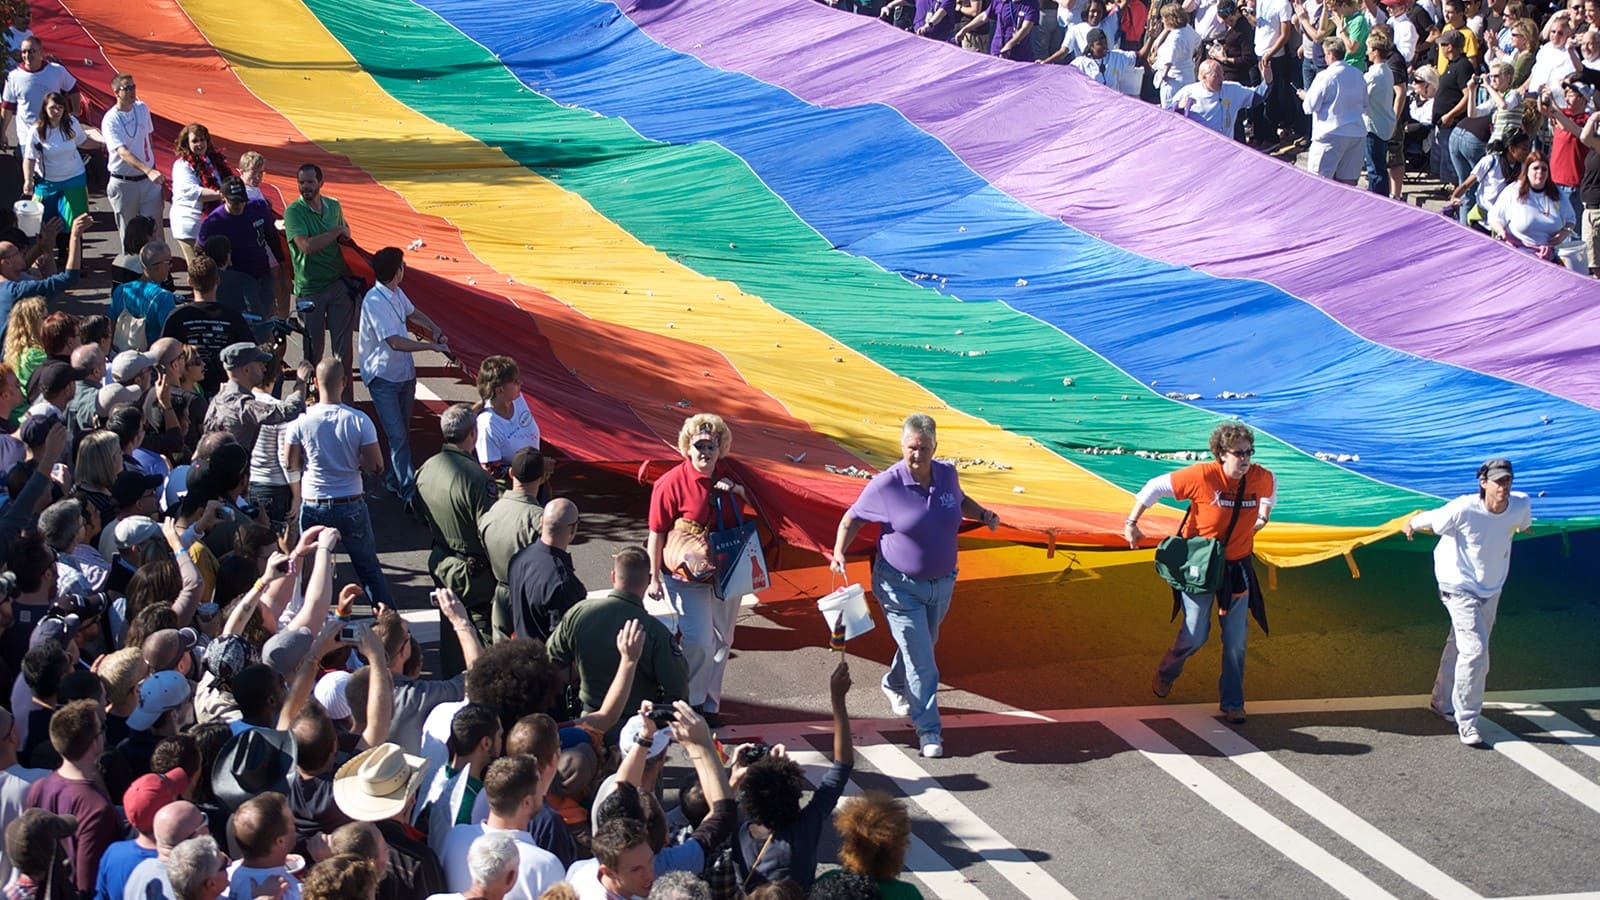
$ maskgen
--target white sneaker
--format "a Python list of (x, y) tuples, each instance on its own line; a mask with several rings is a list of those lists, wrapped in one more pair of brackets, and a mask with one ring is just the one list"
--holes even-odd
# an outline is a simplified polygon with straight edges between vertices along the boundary
[(1460, 740), (1465, 746), (1480, 747), (1487, 746), (1486, 742), (1476, 728), (1472, 727), (1468, 727), (1460, 732)]
[(934, 740), (922, 742), (921, 749), (921, 756), (929, 759), (941, 758), (944, 754), (944, 749), (941, 742)]
[(880, 688), (888, 700), (892, 711), (897, 716), (908, 716), (910, 712), (909, 702), (899, 693), (880, 683)]

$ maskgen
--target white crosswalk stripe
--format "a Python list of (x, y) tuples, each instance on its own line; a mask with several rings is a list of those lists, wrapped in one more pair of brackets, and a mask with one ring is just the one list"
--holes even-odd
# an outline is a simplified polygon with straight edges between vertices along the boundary
[(1289, 769), (1214, 718), (1186, 715), (1175, 718), (1179, 723), (1224, 753), (1231, 761), (1358, 848), (1433, 897), (1473, 900), (1482, 896), (1432, 865)]
[[(1340, 802), (1291, 768), (1293, 757), (1261, 746), (1216, 718), (1213, 706), (1196, 704), (1123, 708), (950, 714), (943, 719), (946, 732), (983, 728), (1098, 724), (1189, 791), (1260, 840), (1264, 850), (1292, 862), (1346, 898), (1391, 897), (1395, 893), (1356, 866), (1368, 857), (1428, 897), (1482, 900), (1484, 895)], [(1074, 897), (1057, 872), (1048, 872), (952, 793), (908, 750), (878, 731), (904, 731), (905, 721), (892, 719), (855, 721), (857, 759), (898, 785), (929, 822), (980, 857), (985, 865), (1029, 897)], [(1539, 732), (1600, 763), (1600, 736), (1546, 704), (1600, 701), (1600, 688), (1492, 693), (1484, 707), (1492, 713), (1515, 715), (1537, 725)], [(1480, 726), (1497, 753), (1595, 812), (1600, 812), (1600, 783), (1484, 716)], [(1272, 811), (1285, 809), (1244, 794), (1226, 773), (1188, 755), (1148, 724), (1169, 719), (1217, 750), (1224, 759), (1338, 837), (1293, 826)], [(933, 849), (941, 842), (914, 837), (906, 866), (934, 897), (955, 898), (986, 896), (983, 877), (971, 884), (972, 864), (956, 865)], [(1427, 695), (1265, 702), (1252, 705), (1252, 722), (1264, 717), (1425, 709)], [(808, 742), (832, 731), (828, 723), (803, 722), (725, 729), (724, 739), (757, 737), (796, 748), (791, 754), (818, 778), (828, 760)], [(1557, 893), (1538, 896), (1556, 900), (1600, 900), (1600, 893)], [(1421, 839), (1416, 848), (1437, 853), (1437, 846)], [(1437, 736), (1457, 751), (1454, 734)], [(854, 779), (846, 793), (860, 792)], [(1088, 884), (1073, 887), (1092, 893)]]

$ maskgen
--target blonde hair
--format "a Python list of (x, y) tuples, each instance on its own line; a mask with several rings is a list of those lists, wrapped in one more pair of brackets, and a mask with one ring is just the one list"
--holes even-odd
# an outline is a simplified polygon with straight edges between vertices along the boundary
[(694, 438), (698, 435), (705, 433), (713, 434), (717, 439), (722, 453), (726, 454), (731, 451), (732, 441), (731, 431), (726, 423), (720, 416), (713, 414), (697, 414), (686, 419), (678, 434), (678, 448), (681, 455), (688, 457)]
[(104, 429), (91, 432), (82, 439), (78, 450), (74, 475), (80, 485), (109, 493), (122, 464), (121, 441), (115, 433)]
[(22, 352), (31, 347), (41, 347), (42, 322), (46, 314), (46, 299), (40, 296), (30, 296), (19, 301), (13, 306), (8, 320), (3, 353), (4, 361), (14, 370), (18, 370)]
[(136, 689), (148, 670), (139, 648), (125, 648), (116, 651), (103, 658), (99, 666), (98, 674), (104, 685), (108, 704), (114, 707), (124, 702)]
[(253, 150), (248, 150), (241, 154), (238, 161), (238, 168), (242, 171), (248, 170), (260, 166), (265, 167), (265, 157), (260, 153)]

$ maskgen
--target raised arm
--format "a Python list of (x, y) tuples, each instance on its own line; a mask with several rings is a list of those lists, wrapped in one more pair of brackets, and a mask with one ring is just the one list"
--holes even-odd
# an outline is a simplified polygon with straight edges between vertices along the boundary
[(318, 675), (321, 659), (331, 650), (343, 624), (336, 618), (324, 618), (311, 647), (299, 663), (290, 683), (287, 696), (281, 708), (276, 728), (281, 731), (290, 730), (296, 715), (311, 696)]
[[(327, 527), (315, 533), (307, 532), (312, 538), (308, 552), (314, 556), (310, 577), (305, 590), (305, 601), (286, 627), (292, 629), (303, 627), (314, 631), (326, 620), (334, 595), (333, 585), (334, 567), (332, 560), (332, 552), (340, 537), (338, 529)], [(306, 546), (307, 542), (303, 536), (301, 545)]]
[(853, 767), (855, 760), (847, 706), (847, 695), (852, 683), (847, 661), (842, 656), (830, 677), (830, 692), (834, 730), (834, 746), (833, 757), (835, 762)]
[(371, 628), (370, 624), (362, 623), (358, 636), (358, 644), (371, 669), (366, 710), (366, 726), (361, 735), (364, 746), (371, 748), (383, 743), (389, 735), (394, 708), (393, 695), (393, 673), (389, 670), (387, 654), (383, 645)]
[(631, 692), (638, 664), (645, 644), (643, 628), (639, 620), (629, 619), (618, 632), (616, 643), (620, 658), (619, 665), (600, 708), (595, 713), (579, 718), (578, 723), (601, 733), (608, 733), (621, 717), (627, 700)]

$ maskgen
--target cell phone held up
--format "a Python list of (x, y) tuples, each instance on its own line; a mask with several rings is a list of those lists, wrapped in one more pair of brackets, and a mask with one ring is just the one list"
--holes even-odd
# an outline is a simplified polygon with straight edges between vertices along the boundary
[(349, 644), (358, 644), (362, 626), (372, 627), (376, 620), (369, 618), (351, 620), (344, 623), (339, 634), (339, 642)]

